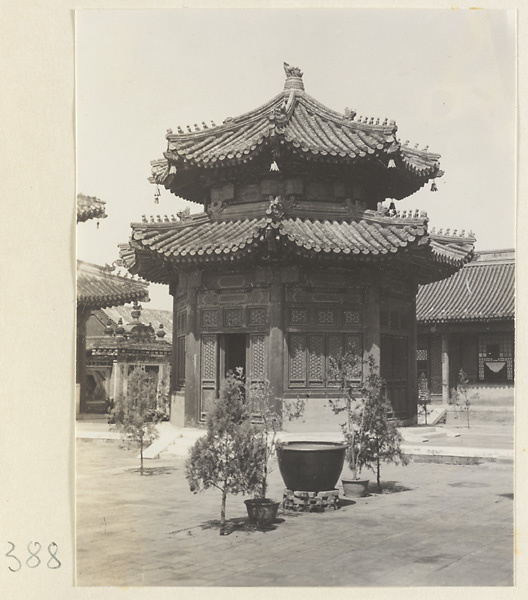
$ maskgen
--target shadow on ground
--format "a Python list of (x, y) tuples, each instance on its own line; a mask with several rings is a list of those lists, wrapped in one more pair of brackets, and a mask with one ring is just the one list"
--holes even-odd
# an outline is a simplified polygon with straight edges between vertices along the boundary
[[(169, 466), (161, 466), (159, 467), (144, 467), (143, 472), (143, 476), (150, 476), (171, 474), (179, 470), (177, 467)], [(131, 468), (126, 470), (126, 472), (131, 473), (135, 473), (140, 474), (140, 468)]]
[(413, 488), (406, 487), (395, 481), (381, 481), (381, 492), (375, 484), (372, 489), (369, 489), (369, 496), (375, 495), (386, 494), (390, 494), (403, 492), (408, 491), (412, 491)]
[[(260, 526), (249, 523), (248, 518), (234, 518), (226, 520), (224, 535), (241, 532), (247, 533), (264, 532), (264, 533), (275, 530), (279, 524), (284, 522), (286, 520), (281, 518), (276, 518), (273, 524), (266, 526)], [(219, 520), (211, 520), (204, 523), (199, 528), (203, 530), (214, 529), (220, 531), (221, 526)]]

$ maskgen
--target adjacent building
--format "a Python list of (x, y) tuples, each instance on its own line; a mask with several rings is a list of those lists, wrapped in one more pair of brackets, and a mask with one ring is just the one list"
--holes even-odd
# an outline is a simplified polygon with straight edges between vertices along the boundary
[[(148, 301), (148, 284), (128, 277), (122, 277), (112, 274), (112, 268), (105, 267), (77, 260), (77, 298), (76, 329), (77, 333), (76, 354), (76, 413), (87, 412), (90, 395), (86, 361), (86, 324), (93, 311), (130, 302), (137, 300)], [(93, 218), (106, 218), (105, 203), (97, 198), (78, 194), (77, 199), (77, 222), (83, 222)]]
[(418, 374), (424, 373), (427, 377), (432, 395), (445, 403), (449, 402), (452, 388), (456, 387), (459, 371), (463, 369), (480, 401), (496, 399), (506, 396), (513, 398), (515, 363), (514, 339), (515, 291), (515, 250), (491, 250), (481, 252), (468, 264), (450, 278), (419, 287), (417, 299), (418, 335), (417, 356)]

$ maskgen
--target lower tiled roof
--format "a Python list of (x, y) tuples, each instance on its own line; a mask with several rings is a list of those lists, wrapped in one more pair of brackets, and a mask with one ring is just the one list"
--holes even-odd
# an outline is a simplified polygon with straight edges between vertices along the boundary
[(187, 224), (133, 224), (132, 242), (166, 256), (179, 258), (207, 256), (219, 256), (247, 249), (254, 243), (269, 237), (270, 233), (301, 248), (317, 252), (328, 252), (350, 254), (380, 254), (393, 253), (424, 235), (426, 228), (424, 219), (397, 220), (393, 219), (378, 220), (364, 219), (349, 221), (339, 221), (292, 218), (286, 218), (276, 222), (267, 217), (242, 220), (222, 221), (213, 221), (206, 219), (192, 221)]
[(458, 268), (470, 258), (474, 239), (457, 236), (448, 238), (428, 235), (427, 230), (427, 218), (421, 215), (401, 217), (388, 217), (368, 210), (358, 219), (340, 220), (259, 217), (251, 219), (218, 221), (212, 220), (206, 215), (198, 215), (186, 221), (176, 222), (137, 223), (132, 225), (132, 235), (129, 244), (121, 246), (121, 256), (128, 269), (152, 281), (168, 283), (167, 276), (163, 272), (168, 262), (174, 265), (196, 262), (232, 261), (255, 252), (260, 247), (293, 251), (297, 255), (309, 258), (320, 256), (371, 258), (396, 255), (401, 250), (414, 246), (426, 247), (434, 262)]
[(148, 284), (143, 281), (139, 281), (112, 274), (99, 265), (77, 261), (77, 307), (96, 309), (119, 305), (135, 301), (148, 301)]
[(420, 287), (417, 298), (417, 317), (419, 322), (478, 321), (513, 319), (515, 308), (515, 264), (513, 251), (500, 251), (498, 252), (484, 252), (479, 254), (474, 261), (469, 263), (449, 278)]

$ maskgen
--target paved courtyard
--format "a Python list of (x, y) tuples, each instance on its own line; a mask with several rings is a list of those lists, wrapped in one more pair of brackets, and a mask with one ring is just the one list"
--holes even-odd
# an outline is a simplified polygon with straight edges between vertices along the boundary
[[(279, 514), (276, 525), (267, 532), (248, 528), (243, 496), (230, 496), (226, 507), (232, 533), (220, 537), (218, 526), (220, 499), (217, 490), (192, 495), (185, 480), (183, 459), (169, 458), (147, 461), (147, 475), (140, 477), (136, 452), (123, 450), (117, 440), (77, 440), (77, 586), (459, 586), (509, 586), (513, 584), (513, 464), (491, 463), (470, 466), (411, 463), (408, 467), (383, 466), (384, 494), (375, 493), (354, 503), (345, 499), (342, 509), (323, 513)], [(269, 495), (280, 500), (284, 486), (276, 465), (271, 476)]]

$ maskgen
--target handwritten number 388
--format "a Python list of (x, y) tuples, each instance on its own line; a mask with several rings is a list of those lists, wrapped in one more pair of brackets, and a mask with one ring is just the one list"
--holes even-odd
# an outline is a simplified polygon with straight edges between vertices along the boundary
[[(26, 561), (26, 566), (30, 568), (36, 568), (41, 564), (41, 560), (38, 555), (41, 549), (41, 544), (38, 542), (30, 542), (27, 547), (29, 554), (29, 556)], [(57, 557), (58, 546), (55, 542), (51, 542), (48, 547), (49, 558), (47, 562), (47, 567), (51, 569), (56, 569), (60, 567), (61, 563)], [(14, 560), (16, 564), (16, 568), (8, 567), (10, 571), (17, 572), (23, 565), (13, 552), (15, 546), (12, 542), (8, 541), (8, 543), (11, 547), (5, 556)]]

